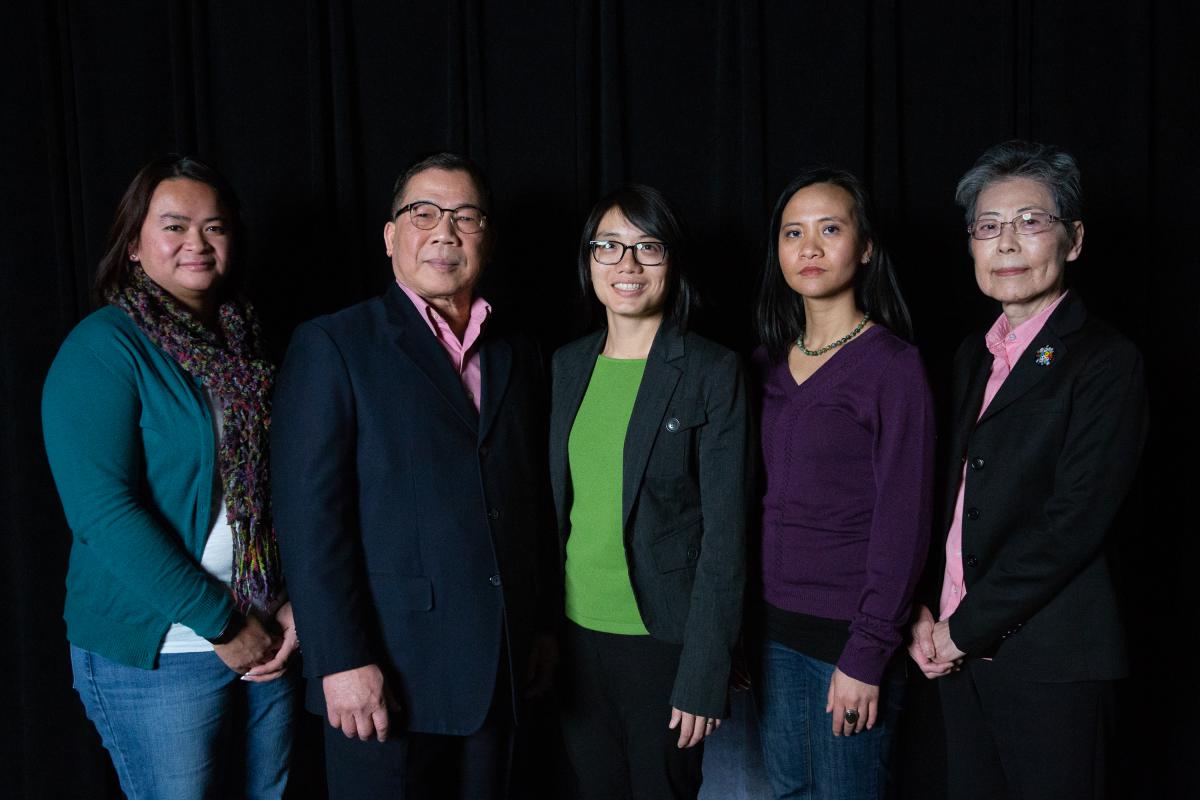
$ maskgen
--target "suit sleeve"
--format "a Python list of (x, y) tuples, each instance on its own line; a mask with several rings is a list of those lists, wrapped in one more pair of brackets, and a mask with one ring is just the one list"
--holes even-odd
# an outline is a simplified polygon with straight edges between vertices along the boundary
[(995, 555), (993, 566), (981, 580), (971, 585), (962, 602), (949, 619), (950, 633), (956, 645), (967, 653), (977, 653), (995, 643), (1005, 632), (1026, 621), (1060, 592), (1079, 571), (1099, 554), (1135, 473), (1146, 431), (1146, 397), (1142, 358), (1131, 343), (1121, 341), (1114, 347), (1096, 349), (1073, 388), (1065, 441), (1057, 457), (1052, 489), (1026, 529), (1013, 533)]
[(325, 330), (313, 322), (297, 328), (279, 376), (274, 399), (271, 439), (273, 509), (282, 562), (304, 651), (305, 674), (314, 678), (369, 664), (376, 660), (367, 632), (373, 628), (373, 609), (367, 587), (358, 519), (356, 477), (357, 431), (353, 387), (340, 350)]
[(135, 383), (116, 363), (84, 345), (67, 340), (53, 363), (43, 388), (43, 433), (48, 459), (77, 547), (86, 548), (128, 593), (169, 621), (182, 623), (203, 636), (218, 636), (233, 610), (233, 599), (225, 586), (207, 574), (185, 548), (179, 534), (168, 526), (159, 512), (148, 503), (140, 417), (142, 406)]
[(897, 354), (882, 372), (872, 458), (876, 489), (867, 553), (866, 579), (838, 666), (847, 676), (878, 687), (889, 659), (903, 640), (903, 630), (909, 620), (911, 599), (928, 553), (935, 433), (932, 401), (917, 351), (910, 348)]
[(680, 661), (671, 700), (672, 706), (686, 712), (716, 718), (726, 714), (731, 654), (740, 630), (745, 579), (745, 535), (750, 477), (753, 469), (750, 431), (744, 375), (736, 354), (729, 353), (718, 363), (704, 366), (711, 374), (706, 410), (708, 419), (699, 436), (698, 459), (703, 533)]
[[(535, 633), (555, 635), (564, 616), (564, 597), (563, 558), (561, 554), (546, 447), (535, 448), (535, 478), (539, 487), (534, 497), (538, 505), (539, 531), (536, 540), (537, 549), (535, 555), (538, 576), (537, 609), (535, 620)], [(537, 427), (537, 441), (544, 442), (549, 440), (550, 405), (550, 388), (548, 384), (543, 351), (534, 345), (532, 359), (537, 377), (535, 391), (536, 406), (532, 415)]]

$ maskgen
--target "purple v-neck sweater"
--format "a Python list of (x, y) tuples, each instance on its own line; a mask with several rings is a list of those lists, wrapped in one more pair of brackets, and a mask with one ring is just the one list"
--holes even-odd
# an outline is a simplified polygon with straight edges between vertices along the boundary
[(909, 617), (911, 597), (926, 558), (929, 537), (935, 429), (931, 398), (917, 349), (878, 324), (845, 345), (800, 386), (796, 385), (785, 362), (771, 363), (760, 348), (753, 359), (763, 385), (762, 440), (766, 477), (763, 517), (762, 569), (765, 600), (778, 609), (849, 622), (849, 638), (836, 665), (848, 676), (878, 686), (888, 660), (901, 643)]

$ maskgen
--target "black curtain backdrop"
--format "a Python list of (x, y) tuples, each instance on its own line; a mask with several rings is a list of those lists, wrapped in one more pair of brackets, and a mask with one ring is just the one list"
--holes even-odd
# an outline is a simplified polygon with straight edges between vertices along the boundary
[[(25, 797), (119, 797), (105, 755), (71, 688), (61, 612), (69, 533), (45, 462), (39, 422), (40, 384), (63, 337), (88, 311), (87, 292), (117, 200), (138, 166), (165, 150), (195, 153), (217, 164), (239, 190), (247, 214), (253, 290), (281, 352), (295, 323), (379, 293), (391, 277), (380, 235), (396, 173), (415, 158), (443, 148), (465, 152), (484, 164), (495, 184), (500, 242), (484, 291), (550, 349), (576, 334), (573, 279), (576, 239), (591, 201), (618, 183), (633, 179), (660, 187), (681, 202), (700, 246), (705, 331), (744, 352), (751, 348), (751, 310), (770, 206), (788, 178), (808, 161), (832, 161), (863, 174), (873, 188), (936, 391), (945, 387), (950, 353), (964, 335), (991, 322), (997, 311), (975, 288), (960, 212), (951, 201), (956, 180), (986, 146), (1014, 136), (1058, 143), (1077, 155), (1085, 177), (1087, 245), (1071, 279), (1090, 307), (1139, 342), (1146, 356), (1152, 396), (1152, 432), (1117, 551), (1126, 590), (1135, 675), (1121, 687), (1119, 764), (1124, 797), (1185, 796), (1199, 748), (1193, 643), (1198, 608), (1190, 586), (1199, 555), (1190, 508), (1196, 471), (1197, 263), (1194, 246), (1200, 15), (1196, 3), (1003, 0), (989, 3), (563, 0), (203, 3), (193, 0), (128, 0), (117, 3), (52, 1), (7, 7), (0, 32), (4, 123), (0, 129), (0, 327), (2, 651), (4, 794)], [(900, 748), (904, 797), (939, 798), (941, 753), (934, 695), (916, 679)], [(292, 796), (321, 796), (316, 724), (304, 728)], [(1046, 719), (1066, 737), (1086, 734), (1064, 719)], [(556, 746), (545, 732), (541, 750), (551, 762)]]

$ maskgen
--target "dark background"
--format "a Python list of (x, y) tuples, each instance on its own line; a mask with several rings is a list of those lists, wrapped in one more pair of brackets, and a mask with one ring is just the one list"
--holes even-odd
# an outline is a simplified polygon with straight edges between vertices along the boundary
[[(1193, 650), (1198, 606), (1189, 586), (1198, 553), (1192, 509), (1196, 471), (1197, 265), (1195, 242), (1200, 6), (1185, 2), (761, 2), (593, 0), (391, 2), (58, 2), (9, 7), (0, 30), (2, 125), (0, 129), (0, 458), (0, 594), (3, 598), (1, 749), (7, 794), (29, 797), (115, 797), (105, 755), (72, 690), (60, 609), (69, 536), (42, 450), (38, 408), (42, 380), (61, 340), (88, 310), (87, 291), (118, 198), (140, 164), (167, 150), (195, 153), (217, 164), (239, 190), (248, 220), (255, 296), (279, 348), (297, 322), (379, 293), (391, 276), (380, 238), (393, 179), (408, 162), (436, 150), (455, 149), (480, 160), (494, 181), (500, 242), (485, 292), (508, 316), (518, 315), (549, 350), (574, 334), (573, 277), (577, 233), (592, 200), (624, 179), (656, 184), (680, 202), (696, 234), (708, 307), (701, 328), (742, 351), (751, 347), (751, 307), (770, 206), (788, 178), (807, 162), (827, 159), (861, 173), (872, 186), (935, 389), (944, 388), (952, 348), (998, 313), (975, 289), (960, 212), (952, 203), (954, 183), (986, 146), (1014, 136), (1058, 143), (1078, 156), (1085, 180), (1087, 244), (1071, 279), (1092, 310), (1126, 332), (1146, 353), (1152, 401), (1152, 431), (1117, 550), (1126, 585), (1135, 675), (1121, 687), (1121, 796), (1184, 796), (1200, 749)], [(937, 798), (940, 776), (935, 704), (918, 680), (900, 750), (906, 797)], [(320, 767), (307, 758), (296, 770), (311, 787)], [(1072, 737), (1071, 720), (1045, 720)]]

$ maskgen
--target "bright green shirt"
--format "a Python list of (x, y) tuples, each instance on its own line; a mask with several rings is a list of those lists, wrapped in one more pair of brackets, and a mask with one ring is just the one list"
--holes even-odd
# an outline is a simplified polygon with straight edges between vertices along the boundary
[(599, 355), (568, 439), (568, 457), (573, 499), (570, 511), (570, 533), (566, 547), (565, 586), (566, 617), (582, 627), (607, 633), (649, 635), (639, 613), (630, 579), (625, 550), (622, 519), (622, 493), (624, 440), (647, 360), (616, 360)]

